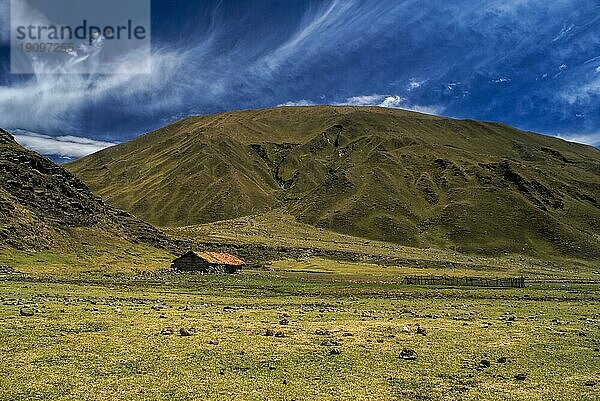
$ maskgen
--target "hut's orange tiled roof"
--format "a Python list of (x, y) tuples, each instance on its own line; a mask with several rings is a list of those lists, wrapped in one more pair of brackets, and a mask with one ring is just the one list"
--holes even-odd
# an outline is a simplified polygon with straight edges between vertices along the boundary
[(225, 253), (209, 252), (200, 252), (196, 255), (204, 259), (208, 262), (212, 264), (220, 264), (225, 265), (238, 266), (245, 265), (244, 261), (230, 254)]

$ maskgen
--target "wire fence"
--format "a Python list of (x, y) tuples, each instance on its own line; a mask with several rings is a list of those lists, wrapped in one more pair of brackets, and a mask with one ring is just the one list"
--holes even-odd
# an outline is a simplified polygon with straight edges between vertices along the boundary
[(525, 277), (507, 278), (468, 277), (435, 276), (405, 276), (401, 284), (412, 285), (418, 285), (425, 286), (429, 285), (446, 286), (466, 286), (489, 287), (500, 287), (521, 288), (525, 287)]

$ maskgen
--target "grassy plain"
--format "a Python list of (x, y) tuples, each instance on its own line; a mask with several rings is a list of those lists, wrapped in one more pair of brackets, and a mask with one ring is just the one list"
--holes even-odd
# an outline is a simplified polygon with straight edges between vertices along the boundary
[[(213, 247), (222, 244), (231, 244), (243, 247), (264, 246), (283, 249), (274, 258), (284, 258), (294, 250), (299, 259), (307, 261), (316, 256), (329, 256), (324, 259), (340, 259), (343, 252), (349, 260), (365, 263), (341, 264), (337, 262), (329, 263), (322, 258), (317, 263), (318, 268), (333, 268), (343, 274), (369, 271), (375, 275), (428, 275), (437, 274), (483, 276), (524, 276), (543, 279), (584, 278), (600, 279), (599, 261), (562, 257), (543, 258), (511, 253), (494, 256), (485, 256), (475, 253), (462, 253), (447, 249), (409, 247), (382, 241), (371, 240), (337, 233), (298, 222), (294, 217), (281, 210), (200, 225), (164, 229), (170, 237), (185, 241), (190, 246), (199, 245)], [(373, 263), (397, 267), (390, 270), (372, 269)], [(262, 259), (266, 256), (259, 253), (256, 257)]]
[[(464, 289), (408, 287), (395, 284), (390, 268), (367, 266), (312, 259), (305, 261), (277, 261), (267, 269), (247, 270), (236, 276), (196, 276), (176, 275), (154, 276), (74, 274), (60, 277), (41, 275), (25, 278), (5, 277), (0, 285), (0, 400), (52, 399), (57, 400), (379, 400), (598, 400), (600, 386), (600, 293), (595, 286), (535, 286), (524, 289)], [(398, 358), (404, 348), (414, 349), (419, 357), (414, 362)], [(20, 316), (19, 310), (26, 303), (37, 312), (32, 316)], [(193, 336), (179, 336), (179, 328), (194, 329)], [(173, 327), (173, 335), (158, 334), (166, 327)], [(285, 337), (265, 336), (268, 329)], [(386, 273), (379, 279), (371, 274), (376, 270)], [(416, 334), (419, 326), (427, 330), (427, 335)], [(521, 373), (527, 375), (523, 382), (514, 378)], [(490, 367), (483, 367), (482, 360), (490, 361)], [(331, 356), (333, 347), (342, 352)], [(336, 345), (321, 345), (327, 340)]]
[[(234, 276), (175, 275), (164, 272), (173, 256), (167, 252), (106, 237), (97, 232), (77, 231), (79, 245), (40, 252), (0, 250), (0, 265), (9, 265), (27, 274), (0, 276), (0, 401), (9, 400), (397, 400), (597, 400), (600, 386), (600, 292), (597, 284), (535, 284), (525, 289), (415, 287), (400, 285), (405, 275), (437, 275), (511, 277), (523, 274), (532, 279), (594, 279), (598, 268), (591, 263), (573, 263), (567, 259), (546, 261), (517, 255), (486, 257), (456, 253), (450, 250), (418, 249), (341, 235), (291, 221), (284, 214), (274, 213), (172, 230), (168, 234), (193, 246), (196, 240), (241, 247), (285, 247), (297, 257), (274, 258)], [(398, 357), (406, 347), (415, 351), (418, 359), (410, 361)], [(327, 254), (351, 256), (350, 260), (335, 260), (317, 255)], [(33, 316), (20, 316), (24, 305), (35, 311)], [(168, 326), (174, 331), (171, 335), (159, 334)], [(192, 336), (180, 336), (181, 328), (191, 331)], [(426, 335), (416, 333), (419, 326), (427, 331)], [(525, 381), (514, 378), (525, 373)]]

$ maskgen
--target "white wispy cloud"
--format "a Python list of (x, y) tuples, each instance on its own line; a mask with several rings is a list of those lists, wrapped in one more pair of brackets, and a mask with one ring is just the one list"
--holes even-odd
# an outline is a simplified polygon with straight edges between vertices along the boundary
[(407, 100), (406, 99), (399, 96), (387, 96), (379, 105), (380, 107), (393, 108), (401, 108), (403, 104), (405, 104)]
[[(521, 12), (525, 9), (532, 7), (539, 6), (540, 3), (536, 0), (483, 0), (484, 5), (479, 8), (473, 7), (481, 13), (498, 12), (504, 14), (513, 14)], [(554, 0), (553, 5), (557, 6), (564, 5), (569, 5), (571, 0)]]
[[(373, 94), (369, 95), (365, 95), (349, 97), (343, 101), (330, 103), (335, 106), (369, 106), (389, 108), (394, 108), (418, 112), (426, 114), (439, 115), (443, 112), (443, 108), (431, 105), (422, 105), (412, 104), (405, 98), (398, 95), (390, 95)], [(308, 100), (302, 99), (304, 100), (293, 101), (289, 101), (278, 105), (277, 107), (292, 106), (313, 106), (319, 104)]]
[[(600, 77), (596, 76), (590, 80), (580, 85), (572, 85), (566, 88), (560, 93), (560, 97), (564, 100), (569, 104), (574, 104), (577, 102), (585, 102), (589, 100), (591, 96), (596, 96), (600, 94)], [(599, 71), (600, 73), (600, 66)]]
[(96, 152), (111, 146), (117, 145), (116, 143), (93, 140), (88, 138), (67, 135), (54, 137), (18, 129), (11, 132), (18, 143), (24, 147), (46, 155), (55, 155), (68, 158), (79, 158)]
[(426, 81), (424, 80), (420, 81), (414, 78), (411, 78), (408, 85), (407, 84), (407, 89), (408, 91), (412, 91), (417, 89), (421, 87)]
[(306, 100), (300, 100), (298, 101), (288, 101), (288, 102), (277, 105), (277, 107), (291, 107), (308, 106), (312, 106), (316, 105), (316, 103)]
[(298, 28), (288, 39), (258, 60), (253, 69), (267, 75), (281, 67), (291, 58), (298, 55), (303, 55), (298, 62), (311, 61), (311, 55), (320, 54), (339, 54), (361, 43), (367, 42), (371, 36), (376, 35), (398, 22), (393, 13), (402, 6), (401, 2), (388, 2), (384, 1), (367, 3), (361, 0), (331, 0), (318, 2), (304, 16)]
[(9, 0), (0, 0), (0, 44), (5, 44), (9, 43), (10, 39), (10, 13)]
[[(434, 115), (441, 115), (443, 108), (436, 106), (419, 105), (410, 103), (407, 99), (398, 95), (388, 95), (373, 94), (369, 95), (355, 96), (348, 98), (340, 102), (329, 103), (335, 106), (366, 106), (390, 108), (394, 108)], [(320, 104), (324, 104), (302, 99), (304, 100), (290, 101), (277, 105), (277, 107), (294, 106), (312, 106)]]
[[(315, 52), (323, 52), (323, 46), (334, 46), (345, 39), (336, 35), (336, 29), (346, 31), (360, 27), (360, 21), (355, 21), (365, 7), (357, 0), (330, 0), (309, 9), (299, 27), (277, 47), (262, 54), (252, 54), (253, 50), (247, 51), (237, 47), (223, 51), (218, 44), (221, 36), (228, 34), (227, 27), (219, 27), (200, 37), (194, 38), (193, 45), (186, 47), (166, 47), (155, 44), (151, 59), (152, 72), (148, 74), (136, 74), (141, 57), (133, 53), (115, 62), (112, 67), (114, 74), (87, 76), (72, 74), (51, 74), (48, 66), (38, 63), (34, 65), (35, 73), (31, 79), (0, 87), (0, 126), (10, 129), (23, 128), (33, 131), (53, 132), (51, 131), (77, 132), (82, 123), (82, 111), (93, 110), (96, 105), (105, 105), (107, 101), (121, 104), (135, 112), (151, 115), (155, 113), (168, 113), (187, 106), (193, 101), (202, 104), (215, 103), (234, 96), (242, 87), (248, 94), (258, 91), (270, 82), (272, 69), (293, 57), (298, 63), (300, 53), (308, 48)], [(386, 6), (373, 7), (369, 12), (382, 13)], [(35, 17), (24, 10), (18, 15), (26, 15), (25, 19)], [(44, 16), (35, 16), (36, 21)]]
[(342, 102), (334, 103), (337, 105), (362, 106), (373, 106), (389, 108), (395, 108), (419, 112), (427, 114), (439, 115), (444, 111), (441, 107), (430, 105), (419, 105), (410, 103), (407, 98), (397, 95), (388, 95), (372, 94), (368, 95), (356, 96), (348, 98)]
[(412, 106), (402, 107), (401, 108), (406, 110), (413, 111), (425, 114), (436, 115), (442, 115), (444, 109), (442, 107), (429, 105), (410, 105)]
[(568, 141), (573, 142), (594, 146), (600, 146), (600, 132), (596, 132), (597, 133), (573, 134), (557, 135), (557, 137)]
[(74, 74), (47, 76), (44, 65), (36, 65), (36, 78), (8, 87), (0, 87), (0, 123), (5, 128), (20, 128), (25, 127), (33, 131), (40, 130), (72, 130), (77, 127), (79, 110), (86, 107), (93, 107), (95, 103), (110, 97), (135, 102), (152, 94), (153, 102), (147, 104), (147, 113), (161, 107), (172, 107), (182, 100), (176, 87), (167, 92), (165, 85), (184, 62), (185, 57), (184, 53), (155, 51), (152, 56), (152, 72), (148, 74), (132, 74), (127, 72), (136, 71), (138, 60), (135, 54), (131, 54), (114, 65), (115, 74), (98, 76), (92, 78)]
[(364, 106), (372, 106), (391, 107), (405, 101), (405, 99), (398, 96), (392, 96), (373, 94), (369, 95), (356, 96), (348, 98), (345, 101), (337, 103), (337, 105)]
[(290, 54), (295, 52), (305, 41), (316, 33), (326, 30), (339, 16), (344, 15), (352, 4), (352, 1), (335, 0), (327, 4), (325, 3), (324, 7), (318, 10), (314, 13), (307, 14), (301, 28), (287, 41), (265, 59), (270, 67), (275, 67), (283, 60), (287, 58)]

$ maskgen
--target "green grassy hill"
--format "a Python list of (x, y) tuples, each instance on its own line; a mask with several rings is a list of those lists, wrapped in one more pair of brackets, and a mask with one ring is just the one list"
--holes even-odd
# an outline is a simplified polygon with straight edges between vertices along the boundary
[(523, 132), (501, 124), (456, 120), (391, 109), (359, 107), (327, 107), (323, 106), (231, 112), (204, 117), (190, 117), (121, 145), (94, 154), (65, 166), (110, 203), (160, 226), (186, 226), (234, 218), (278, 209), (294, 216), (298, 221), (345, 234), (419, 247), (436, 247), (488, 254), (511, 252), (531, 254), (540, 257), (558, 255), (591, 259), (600, 258), (600, 150), (533, 133)]
[(0, 130), (0, 265), (23, 266), (37, 265), (44, 272), (55, 271), (99, 269), (124, 265), (123, 260), (127, 259), (132, 264), (147, 263), (151, 257), (158, 255), (160, 264), (167, 266), (169, 241), (162, 232), (125, 212), (106, 205), (98, 198), (79, 180), (66, 170), (40, 155), (19, 146), (7, 132)]

